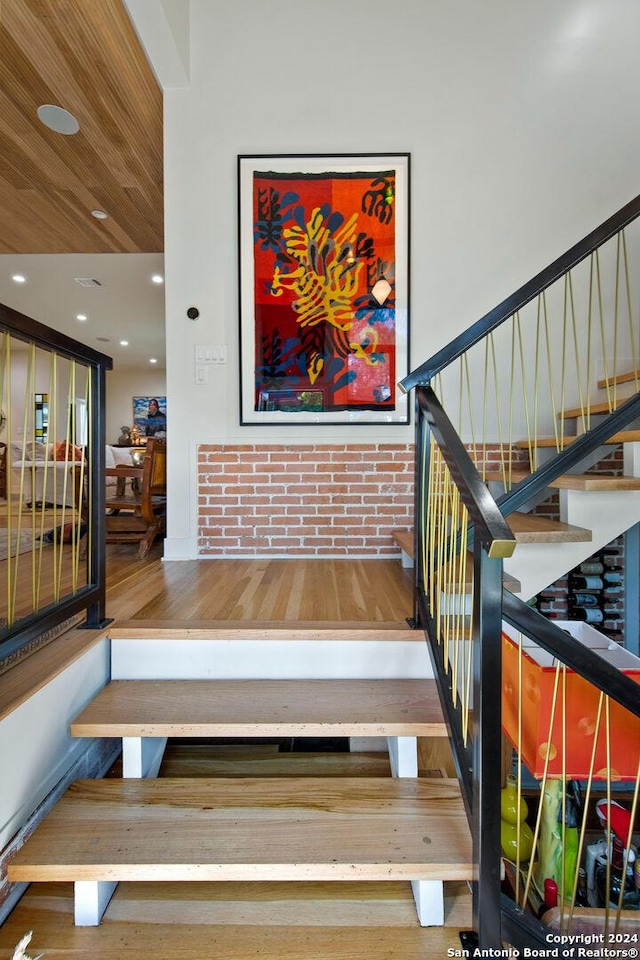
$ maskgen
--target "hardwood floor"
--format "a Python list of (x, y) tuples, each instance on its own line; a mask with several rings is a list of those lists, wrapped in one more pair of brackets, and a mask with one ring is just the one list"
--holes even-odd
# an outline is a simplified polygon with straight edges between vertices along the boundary
[[(120, 884), (99, 928), (74, 928), (71, 884), (33, 884), (0, 930), (0, 956), (8, 956), (27, 930), (34, 930), (29, 955), (99, 960), (123, 960), (132, 957), (156, 960), (413, 960), (447, 956), (447, 949), (460, 950), (458, 931), (471, 926), (470, 899), (465, 883), (446, 883), (446, 926), (422, 929), (418, 924), (409, 883), (154, 883)], [(107, 616), (117, 619), (178, 620), (402, 622), (412, 614), (412, 572), (402, 569), (399, 560), (216, 560), (163, 563), (159, 544), (143, 562), (137, 559), (135, 546), (113, 545), (107, 549)], [(195, 765), (212, 762), (179, 745), (168, 757), (170, 775), (193, 775)], [(273, 765), (287, 762), (271, 750), (266, 755), (266, 775), (273, 775)], [(254, 747), (247, 757), (254, 776), (258, 761)], [(368, 760), (356, 759), (366, 773)], [(324, 764), (338, 762), (326, 756)]]
[(412, 572), (402, 568), (399, 560), (321, 560), (309, 559), (243, 560), (198, 560), (162, 563), (157, 546), (147, 560), (130, 562), (131, 546), (108, 547), (107, 615), (121, 619), (164, 620), (304, 621), (403, 621), (412, 614)]

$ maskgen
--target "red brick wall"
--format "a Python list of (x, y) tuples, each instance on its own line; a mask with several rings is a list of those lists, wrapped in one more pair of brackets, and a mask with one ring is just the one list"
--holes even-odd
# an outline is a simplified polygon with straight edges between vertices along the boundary
[(204, 444), (198, 448), (199, 554), (205, 556), (386, 556), (399, 554), (391, 535), (393, 530), (413, 528), (414, 444), (363, 443), (359, 444), (258, 445)]

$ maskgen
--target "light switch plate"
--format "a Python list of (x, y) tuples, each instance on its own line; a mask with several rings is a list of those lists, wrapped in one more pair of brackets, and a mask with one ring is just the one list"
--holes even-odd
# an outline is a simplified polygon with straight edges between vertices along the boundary
[(202, 344), (198, 344), (195, 348), (195, 357), (196, 363), (201, 364), (213, 363), (222, 364), (227, 363), (227, 349), (226, 345)]

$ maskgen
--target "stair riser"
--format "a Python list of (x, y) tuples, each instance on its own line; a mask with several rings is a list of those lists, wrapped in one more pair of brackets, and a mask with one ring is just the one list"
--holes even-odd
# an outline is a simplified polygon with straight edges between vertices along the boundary
[(640, 493), (633, 491), (582, 491), (564, 490), (560, 492), (561, 515), (565, 522), (592, 529), (592, 539), (588, 543), (530, 544), (514, 553), (513, 557), (505, 562), (505, 569), (520, 580), (522, 585), (521, 598), (526, 600), (538, 593), (623, 533), (640, 520)]
[(416, 633), (416, 641), (269, 641), (162, 639), (112, 639), (112, 679), (350, 679), (433, 678), (433, 673), (423, 635)]

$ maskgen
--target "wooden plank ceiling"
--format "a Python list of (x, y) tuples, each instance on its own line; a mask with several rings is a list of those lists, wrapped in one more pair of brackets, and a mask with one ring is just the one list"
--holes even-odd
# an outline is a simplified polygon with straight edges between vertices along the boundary
[[(162, 95), (121, 0), (0, 0), (0, 253), (150, 253), (163, 251), (162, 118)], [(53, 132), (38, 121), (37, 108), (42, 104), (58, 105), (70, 111), (80, 122), (80, 131), (70, 137)], [(109, 213), (107, 220), (97, 220), (90, 214), (95, 208)]]

